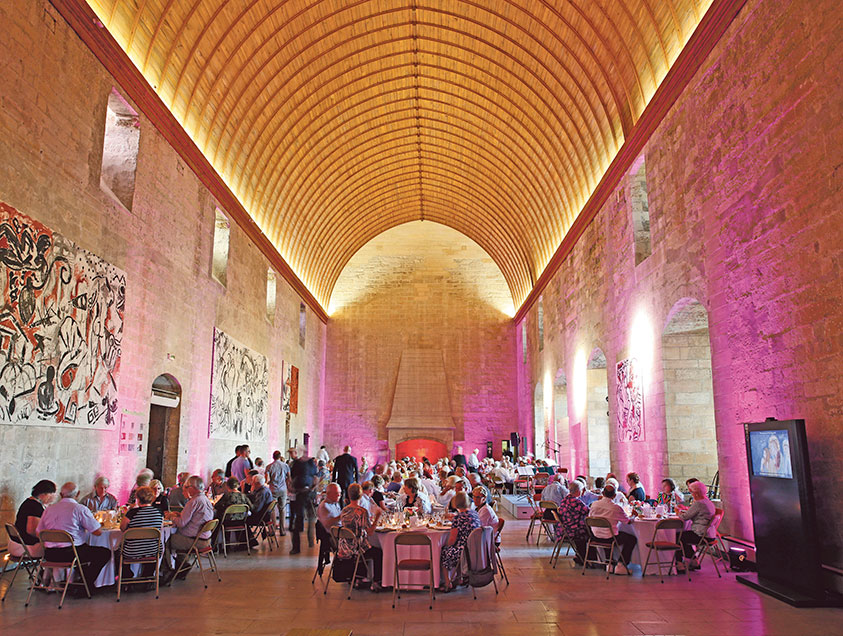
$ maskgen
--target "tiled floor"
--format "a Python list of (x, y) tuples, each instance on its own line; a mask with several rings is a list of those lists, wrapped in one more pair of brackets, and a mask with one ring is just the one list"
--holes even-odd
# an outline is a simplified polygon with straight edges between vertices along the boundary
[(671, 634), (694, 636), (807, 636), (843, 633), (843, 610), (797, 610), (736, 583), (731, 573), (719, 581), (709, 565), (690, 583), (684, 578), (670, 577), (663, 586), (656, 577), (613, 577), (607, 581), (598, 571), (590, 571), (584, 576), (561, 561), (556, 571), (548, 566), (549, 545), (537, 548), (524, 542), (525, 522), (509, 521), (504, 535), (504, 557), (510, 580), (496, 597), (492, 586), (479, 590), (476, 602), (468, 589), (437, 597), (433, 611), (427, 609), (427, 595), (420, 592), (406, 593), (395, 611), (391, 607), (391, 595), (357, 591), (349, 602), (343, 590), (332, 583), (327, 596), (310, 584), (316, 559), (314, 550), (291, 558), (286, 551), (220, 559), (223, 583), (211, 582), (205, 591), (197, 573), (163, 591), (158, 601), (149, 593), (128, 593), (118, 605), (113, 592), (101, 593), (92, 600), (70, 598), (61, 611), (56, 610), (57, 596), (37, 594), (29, 608), (24, 608), (25, 586), (16, 584), (0, 610), (0, 634), (112, 635), (133, 633), (178, 635), (217, 634), (283, 635), (291, 628), (348, 628), (355, 634), (449, 636), (480, 634), (486, 636), (562, 634), (572, 636)]

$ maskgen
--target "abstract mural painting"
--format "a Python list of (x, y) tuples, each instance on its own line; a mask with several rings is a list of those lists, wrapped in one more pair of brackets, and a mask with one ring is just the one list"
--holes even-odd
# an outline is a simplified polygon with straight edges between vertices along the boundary
[(215, 327), (212, 366), (211, 401), (209, 428), (209, 438), (254, 441), (267, 439), (268, 415), (268, 365), (266, 357), (249, 349)]
[(3, 287), (3, 306), (0, 313), (0, 423), (117, 430), (118, 380), (120, 370), (126, 279), (124, 272), (40, 223), (0, 202), (0, 275)]
[(282, 411), (293, 414), (297, 414), (298, 410), (299, 369), (291, 364), (282, 361)]
[(642, 381), (637, 360), (633, 358), (617, 362), (616, 373), (617, 439), (622, 442), (635, 441), (642, 441), (644, 437), (643, 406), (643, 392)]

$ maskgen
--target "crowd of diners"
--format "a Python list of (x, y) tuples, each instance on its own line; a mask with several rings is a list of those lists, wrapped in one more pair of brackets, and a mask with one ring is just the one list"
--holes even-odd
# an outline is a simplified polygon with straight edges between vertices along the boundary
[[(259, 543), (256, 530), (273, 500), (278, 501), (280, 535), (291, 532), (291, 555), (301, 553), (301, 533), (305, 532), (310, 548), (337, 523), (354, 531), (365, 554), (374, 564), (372, 591), (380, 590), (382, 553), (367, 540), (384, 511), (412, 509), (421, 515), (441, 509), (453, 525), (442, 554), (442, 566), (451, 572), (459, 562), (471, 530), (483, 526), (498, 527), (499, 520), (493, 505), (492, 489), (514, 485), (522, 468), (553, 473), (547, 463), (529, 458), (480, 458), (477, 448), (466, 457), (459, 446), (452, 457), (432, 460), (407, 457), (371, 467), (364, 457), (359, 464), (348, 445), (332, 459), (323, 445), (314, 458), (298, 450), (290, 448), (286, 457), (277, 449), (268, 465), (258, 458), (253, 462), (249, 445), (239, 445), (226, 467), (213, 470), (207, 484), (202, 476), (179, 472), (176, 483), (167, 489), (150, 469), (141, 470), (123, 506), (110, 491), (107, 476), (96, 477), (91, 491), (82, 496), (73, 481), (59, 487), (50, 480), (39, 481), (18, 510), (14, 526), (30, 554), (61, 561), (72, 557), (69, 544), (42, 544), (37, 534), (44, 530), (66, 530), (79, 554), (87, 581), (94, 581), (112, 555), (108, 548), (88, 545), (88, 535), (101, 535), (103, 528), (93, 513), (119, 509), (122, 514), (120, 529), (143, 527), (161, 528), (166, 519), (174, 528), (165, 545), (161, 568), (163, 582), (169, 582), (175, 571), (172, 557), (187, 551), (196, 539), (200, 549), (219, 542), (219, 536), (200, 535), (200, 529), (213, 518), (222, 519), (227, 508), (236, 503), (246, 505), (245, 517), (226, 521), (246, 521), (250, 545)], [(655, 498), (648, 497), (636, 472), (629, 473), (622, 485), (613, 473), (595, 479), (580, 475), (569, 482), (565, 469), (559, 468), (541, 492), (541, 499), (558, 505), (559, 529), (573, 539), (577, 553), (575, 562), (582, 564), (587, 538), (585, 519), (590, 515), (609, 518), (627, 563), (636, 540), (632, 534), (617, 533), (617, 524), (631, 521), (622, 504), (637, 501), (665, 506), (692, 525), (680, 535), (687, 567), (698, 568), (693, 549), (704, 535), (715, 510), (703, 483), (693, 478), (687, 484), (692, 500), (688, 506), (672, 479), (664, 479)], [(123, 542), (124, 555), (136, 558), (156, 553), (158, 545)], [(11, 537), (7, 548), (12, 555), (21, 556), (25, 548)], [(355, 547), (342, 540), (337, 557), (349, 557)], [(445, 580), (447, 590), (458, 581)], [(620, 563), (614, 572), (626, 573)]]

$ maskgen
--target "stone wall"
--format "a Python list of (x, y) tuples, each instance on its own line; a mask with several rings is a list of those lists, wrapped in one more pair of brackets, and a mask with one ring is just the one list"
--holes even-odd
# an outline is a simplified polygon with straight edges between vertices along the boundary
[[(540, 353), (536, 345), (536, 307), (527, 314), (528, 362), (519, 372), (519, 414), (522, 432), (528, 435), (533, 423), (530, 389), (545, 375), (562, 369), (568, 379), (567, 394), (572, 435), (578, 422), (587, 422), (585, 370), (590, 350), (600, 345), (608, 359), (611, 422), (616, 420), (614, 365), (633, 355), (644, 365), (645, 433), (643, 441), (611, 444), (612, 469), (618, 474), (637, 470), (649, 494), (668, 471), (663, 366), (662, 335), (676, 305), (696, 298), (706, 310), (709, 326), (716, 436), (727, 530), (751, 539), (752, 527), (742, 423), (775, 419), (804, 418), (807, 424), (812, 470), (816, 485), (823, 560), (843, 568), (843, 495), (828, 487), (843, 470), (843, 445), (840, 422), (843, 405), (843, 294), (840, 266), (843, 249), (843, 169), (839, 149), (843, 143), (843, 108), (838, 81), (843, 55), (839, 46), (843, 30), (837, 1), (796, 2), (750, 0), (648, 143), (645, 151), (652, 254), (636, 266), (629, 178), (617, 188), (544, 292), (545, 347)], [(587, 453), (573, 445), (568, 452), (575, 472), (587, 469)]]
[[(148, 418), (152, 382), (159, 374), (169, 373), (181, 384), (182, 396), (178, 469), (206, 474), (225, 463), (237, 441), (208, 439), (208, 427), (213, 329), (214, 325), (269, 359), (269, 434), (266, 442), (252, 442), (253, 455), (266, 457), (284, 441), (281, 408), (281, 359), (300, 368), (299, 414), (292, 416), (291, 436), (300, 439), (306, 430), (321, 439), (320, 405), (325, 326), (308, 310), (306, 346), (299, 346), (299, 296), (280, 278), (274, 324), (266, 316), (266, 259), (235, 225), (231, 228), (226, 287), (210, 278), (216, 202), (141, 113), (136, 179), (131, 211), (99, 187), (107, 102), (115, 81), (45, 0), (16, 0), (0, 4), (0, 88), (0, 200), (44, 224), (127, 273), (125, 317), (119, 385), (119, 408)], [(108, 475), (118, 496), (126, 495), (145, 458), (117, 454), (117, 432), (0, 425), (0, 516), (7, 521), (36, 481), (45, 477), (60, 483), (73, 479), (86, 491), (98, 472)]]
[[(516, 427), (514, 351), (515, 343), (511, 297), (499, 269), (479, 246), (454, 230), (431, 222), (414, 222), (391, 229), (372, 240), (351, 259), (339, 279), (331, 301), (331, 317), (328, 329), (324, 413), (329, 451), (337, 454), (346, 443), (353, 444), (357, 456), (386, 458), (388, 450), (386, 442), (394, 394), (405, 401), (396, 411), (435, 400), (427, 414), (413, 412), (421, 425), (434, 425), (439, 420), (441, 392), (427, 389), (428, 381), (412, 382), (416, 397), (407, 394), (409, 387), (394, 393), (402, 353), (437, 349), (443, 356), (454, 442), (464, 442), (466, 454), (476, 447), (485, 455), (486, 441), (494, 441), (496, 455), (500, 455), (501, 443)], [(445, 440), (432, 429), (433, 439)]]

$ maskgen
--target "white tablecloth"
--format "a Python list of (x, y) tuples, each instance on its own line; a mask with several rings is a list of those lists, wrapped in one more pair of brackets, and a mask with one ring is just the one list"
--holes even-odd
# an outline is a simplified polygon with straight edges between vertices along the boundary
[[(390, 587), (394, 585), (395, 551), (395, 539), (399, 532), (390, 532), (384, 533), (376, 532), (369, 536), (372, 545), (380, 547), (383, 552), (383, 563), (382, 586)], [(431, 539), (433, 551), (433, 563), (434, 585), (438, 587), (442, 578), (441, 559), (441, 550), (447, 541), (451, 530), (435, 530), (427, 529), (412, 532), (424, 534)], [(411, 558), (426, 559), (430, 557), (429, 549), (425, 546), (399, 546), (399, 559)], [(408, 583), (429, 585), (429, 576), (428, 571), (402, 571), (400, 575), (402, 584)]]
[[(648, 550), (646, 543), (654, 541), (655, 529), (657, 524), (660, 520), (655, 518), (651, 519), (636, 517), (632, 523), (621, 523), (619, 526), (619, 531), (633, 534), (637, 539), (637, 543), (632, 553), (630, 563), (643, 567)], [(677, 531), (661, 530), (658, 540), (677, 542)], [(686, 522), (685, 527), (690, 527), (690, 522)], [(655, 555), (650, 559), (662, 558)]]
[[(104, 530), (100, 536), (89, 535), (88, 540), (88, 544), (92, 546), (107, 547), (112, 551), (112, 559), (108, 561), (101, 571), (94, 583), (95, 587), (104, 587), (112, 585), (116, 582), (117, 573), (116, 569), (119, 562), (119, 550), (122, 538), (122, 531), (118, 529), (112, 530)], [(172, 527), (167, 526), (162, 529), (162, 542), (165, 543), (174, 530)], [(140, 571), (140, 565), (132, 565), (132, 571), (137, 575)]]

